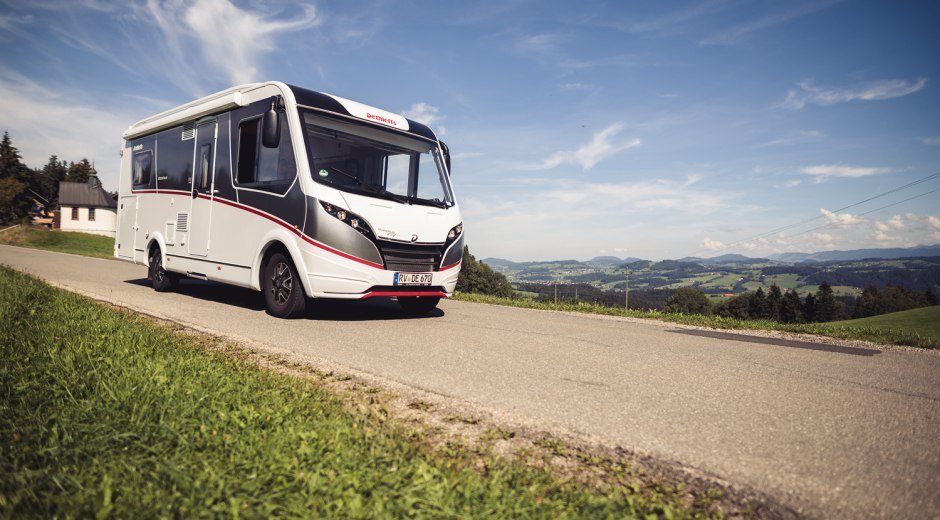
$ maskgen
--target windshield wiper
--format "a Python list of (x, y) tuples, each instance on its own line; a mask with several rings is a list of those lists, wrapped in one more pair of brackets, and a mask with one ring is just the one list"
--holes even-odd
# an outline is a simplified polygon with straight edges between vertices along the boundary
[(446, 203), (441, 201), (438, 199), (426, 199), (415, 197), (410, 197), (409, 200), (420, 204), (425, 204), (434, 206), (442, 209), (446, 209), (449, 207)]
[(337, 172), (346, 177), (351, 179), (358, 185), (362, 184), (361, 180), (357, 177), (342, 170), (334, 166), (327, 166), (327, 168)]
[(369, 184), (362, 185), (363, 191), (367, 191), (401, 203), (408, 203), (409, 201), (407, 197), (400, 195), (394, 193), (389, 191), (383, 187), (377, 185)]

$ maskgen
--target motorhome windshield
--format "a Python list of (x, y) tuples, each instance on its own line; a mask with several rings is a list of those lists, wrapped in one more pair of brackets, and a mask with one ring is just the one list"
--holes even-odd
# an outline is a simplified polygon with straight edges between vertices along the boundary
[(311, 173), (315, 181), (343, 190), (363, 195), (382, 198), (407, 204), (421, 204), (446, 208), (454, 205), (453, 196), (436, 143), (406, 136), (399, 133), (327, 117), (306, 109), (301, 109)]

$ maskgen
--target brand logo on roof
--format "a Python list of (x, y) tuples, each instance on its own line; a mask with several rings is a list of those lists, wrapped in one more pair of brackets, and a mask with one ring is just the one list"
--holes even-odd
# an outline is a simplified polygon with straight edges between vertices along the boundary
[(393, 126), (397, 126), (397, 124), (394, 120), (378, 115), (373, 114), (368, 111), (365, 116), (367, 120), (368, 119), (373, 120), (389, 125)]
[(398, 114), (394, 114), (374, 107), (333, 95), (327, 94), (340, 103), (348, 112), (352, 116), (402, 130), (409, 130), (408, 120)]

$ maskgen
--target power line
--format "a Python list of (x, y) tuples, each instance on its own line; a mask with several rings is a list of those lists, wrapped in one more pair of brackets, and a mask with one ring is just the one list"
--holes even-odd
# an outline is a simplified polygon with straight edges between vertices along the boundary
[[(940, 192), (940, 188), (938, 188), (933, 190), (899, 201), (862, 213), (858, 214), (858, 216), (862, 216), (867, 215), (913, 200), (936, 192)], [(831, 222), (824, 225), (813, 228), (790, 235), (788, 237), (794, 237), (813, 231), (820, 229), (834, 226), (838, 224), (837, 222)]]
[[(833, 215), (846, 210), (906, 189), (940, 177), (940, 172), (936, 172), (927, 176), (898, 187), (889, 190), (832, 211)], [(825, 215), (817, 215), (817, 216), (794, 223), (783, 226), (743, 239), (732, 242), (720, 248), (712, 251), (715, 252), (727, 250), (736, 245), (750, 241), (759, 238), (778, 233), (816, 221), (825, 217)], [(891, 205), (899, 204), (927, 194), (923, 194)], [(820, 228), (813, 228), (808, 231), (811, 231)], [(825, 227), (829, 224), (822, 226), (820, 227)]]

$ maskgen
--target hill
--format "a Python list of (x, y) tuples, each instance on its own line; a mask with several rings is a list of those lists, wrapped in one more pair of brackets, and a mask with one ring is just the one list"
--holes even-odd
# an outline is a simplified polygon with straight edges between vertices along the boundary
[(895, 329), (913, 332), (936, 339), (940, 339), (940, 306), (934, 306), (864, 318), (830, 323), (831, 326), (840, 326), (860, 328), (871, 328), (883, 330), (888, 329)]
[(928, 246), (918, 246), (910, 248), (880, 248), (849, 250), (843, 251), (835, 250), (812, 253), (790, 252), (770, 255), (768, 259), (780, 262), (795, 263), (810, 261), (824, 262), (831, 261), (848, 261), (868, 259), (897, 259), (904, 258), (940, 256), (940, 244)]

